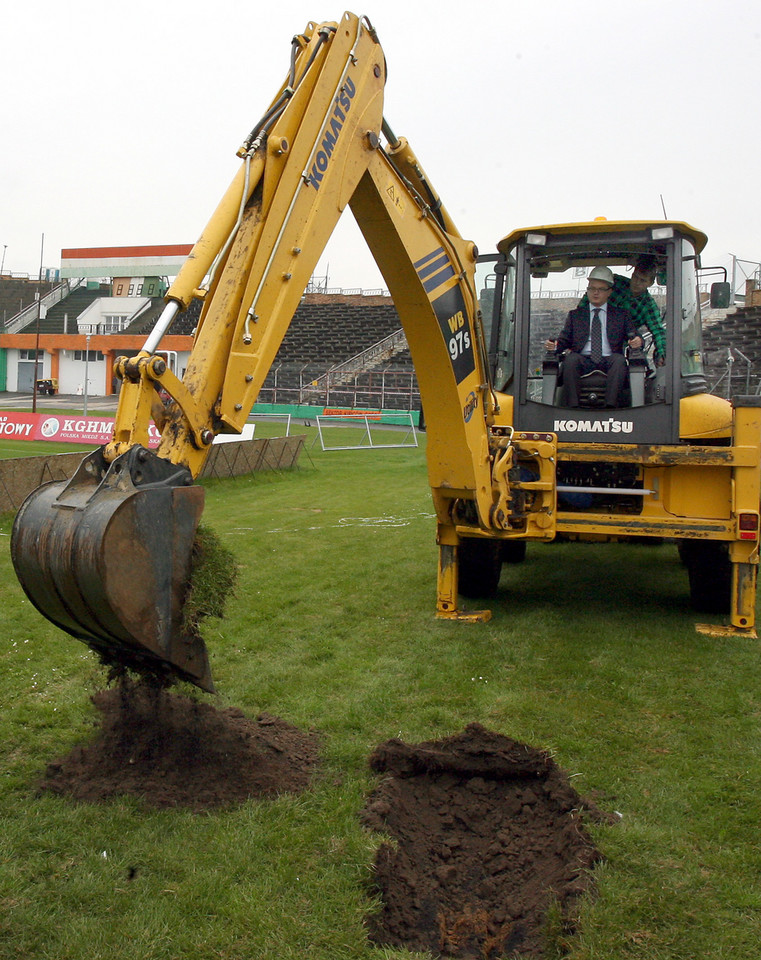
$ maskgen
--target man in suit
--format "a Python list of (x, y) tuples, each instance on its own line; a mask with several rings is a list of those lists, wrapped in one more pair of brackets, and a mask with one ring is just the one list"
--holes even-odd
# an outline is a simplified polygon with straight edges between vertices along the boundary
[(605, 401), (607, 407), (618, 407), (618, 397), (626, 376), (627, 368), (623, 353), (626, 342), (633, 349), (640, 349), (643, 342), (628, 312), (608, 303), (614, 284), (614, 275), (608, 267), (596, 267), (589, 273), (587, 291), (588, 303), (571, 311), (557, 340), (547, 340), (545, 346), (548, 350), (567, 351), (563, 363), (563, 376), (566, 387), (567, 406), (578, 407), (580, 378), (593, 370), (601, 370), (607, 374)]
[[(614, 285), (608, 304), (622, 308), (629, 313), (635, 326), (640, 329), (645, 325), (653, 339), (654, 354), (653, 360), (656, 367), (664, 366), (666, 351), (666, 332), (663, 326), (660, 308), (647, 289), (656, 282), (659, 267), (657, 258), (650, 254), (642, 254), (636, 260), (630, 277), (614, 273)], [(579, 303), (579, 306), (589, 305), (586, 294)], [(661, 282), (665, 284), (665, 277)]]

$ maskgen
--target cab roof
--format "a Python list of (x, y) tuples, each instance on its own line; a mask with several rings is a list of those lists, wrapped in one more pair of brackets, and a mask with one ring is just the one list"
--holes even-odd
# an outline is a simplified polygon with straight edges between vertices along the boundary
[(692, 240), (696, 253), (700, 253), (707, 243), (707, 235), (684, 222), (669, 220), (642, 221), (630, 220), (609, 220), (601, 218), (593, 221), (563, 224), (537, 226), (515, 230), (503, 238), (497, 245), (499, 251), (505, 253), (514, 244), (529, 234), (545, 234), (557, 236), (577, 234), (592, 235), (596, 233), (605, 234), (618, 232), (643, 231), (672, 227), (682, 235)]

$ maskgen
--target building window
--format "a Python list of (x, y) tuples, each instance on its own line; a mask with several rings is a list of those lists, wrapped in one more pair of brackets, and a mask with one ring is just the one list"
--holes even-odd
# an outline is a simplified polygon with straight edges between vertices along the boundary
[(103, 361), (105, 358), (102, 352), (94, 350), (87, 351), (83, 350), (74, 350), (73, 353), (74, 360), (81, 361), (87, 360), (89, 362)]
[(103, 333), (110, 333), (119, 332), (127, 327), (129, 319), (128, 315), (104, 315), (102, 319), (102, 324), (99, 325)]
[(20, 360), (43, 360), (44, 356), (44, 350), (37, 351), (30, 349), (21, 349), (19, 357)]

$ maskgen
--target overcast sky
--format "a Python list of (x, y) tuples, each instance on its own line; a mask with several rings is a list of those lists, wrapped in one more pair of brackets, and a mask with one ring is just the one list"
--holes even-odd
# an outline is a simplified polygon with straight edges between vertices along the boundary
[[(645, 219), (667, 217), (688, 221), (710, 236), (703, 262), (731, 267), (733, 253), (747, 273), (761, 257), (761, 120), (761, 4), (756, 0), (545, 0), (541, 2), (370, 0), (350, 10), (368, 16), (377, 30), (388, 64), (384, 114), (396, 133), (407, 137), (463, 235), (485, 252), (516, 227), (607, 217)], [(345, 8), (311, 0), (283, 0), (267, 5), (250, 0), (134, 0), (126, 5), (90, 0), (28, 0), (8, 5), (3, 14), (3, 54), (0, 58), (0, 116), (2, 120), (0, 243), (4, 271), (37, 276), (44, 233), (43, 265), (57, 267), (62, 247), (194, 243), (237, 168), (236, 148), (270, 102), (288, 70), (291, 37), (310, 21), (338, 20)], [(330, 286), (374, 288), (384, 283), (347, 211), (316, 272), (330, 275)]]

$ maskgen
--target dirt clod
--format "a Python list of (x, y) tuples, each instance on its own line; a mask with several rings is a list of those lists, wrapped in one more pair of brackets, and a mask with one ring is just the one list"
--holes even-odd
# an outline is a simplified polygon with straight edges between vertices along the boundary
[(308, 785), (318, 759), (318, 736), (300, 730), (267, 713), (252, 719), (236, 708), (221, 709), (145, 683), (123, 680), (116, 687), (100, 691), (91, 698), (100, 715), (94, 740), (75, 748), (66, 756), (50, 764), (38, 789), (68, 795), (79, 801), (98, 802), (117, 795), (137, 795), (153, 807), (186, 807), (197, 810), (236, 804), (250, 798), (304, 790)]
[(591, 867), (601, 858), (582, 821), (608, 819), (594, 805), (582, 800), (548, 754), (487, 730), (478, 724), (470, 724), (461, 734), (439, 741), (409, 745), (395, 739), (380, 745), (370, 758), (371, 768), (386, 775), (368, 799), (362, 822), (394, 839), (379, 848), (375, 865), (375, 886), (383, 907), (367, 919), (371, 941), (381, 945), (431, 951), (436, 955), (462, 958), (545, 957), (550, 938), (555, 955), (574, 925), (574, 901), (592, 886)]

